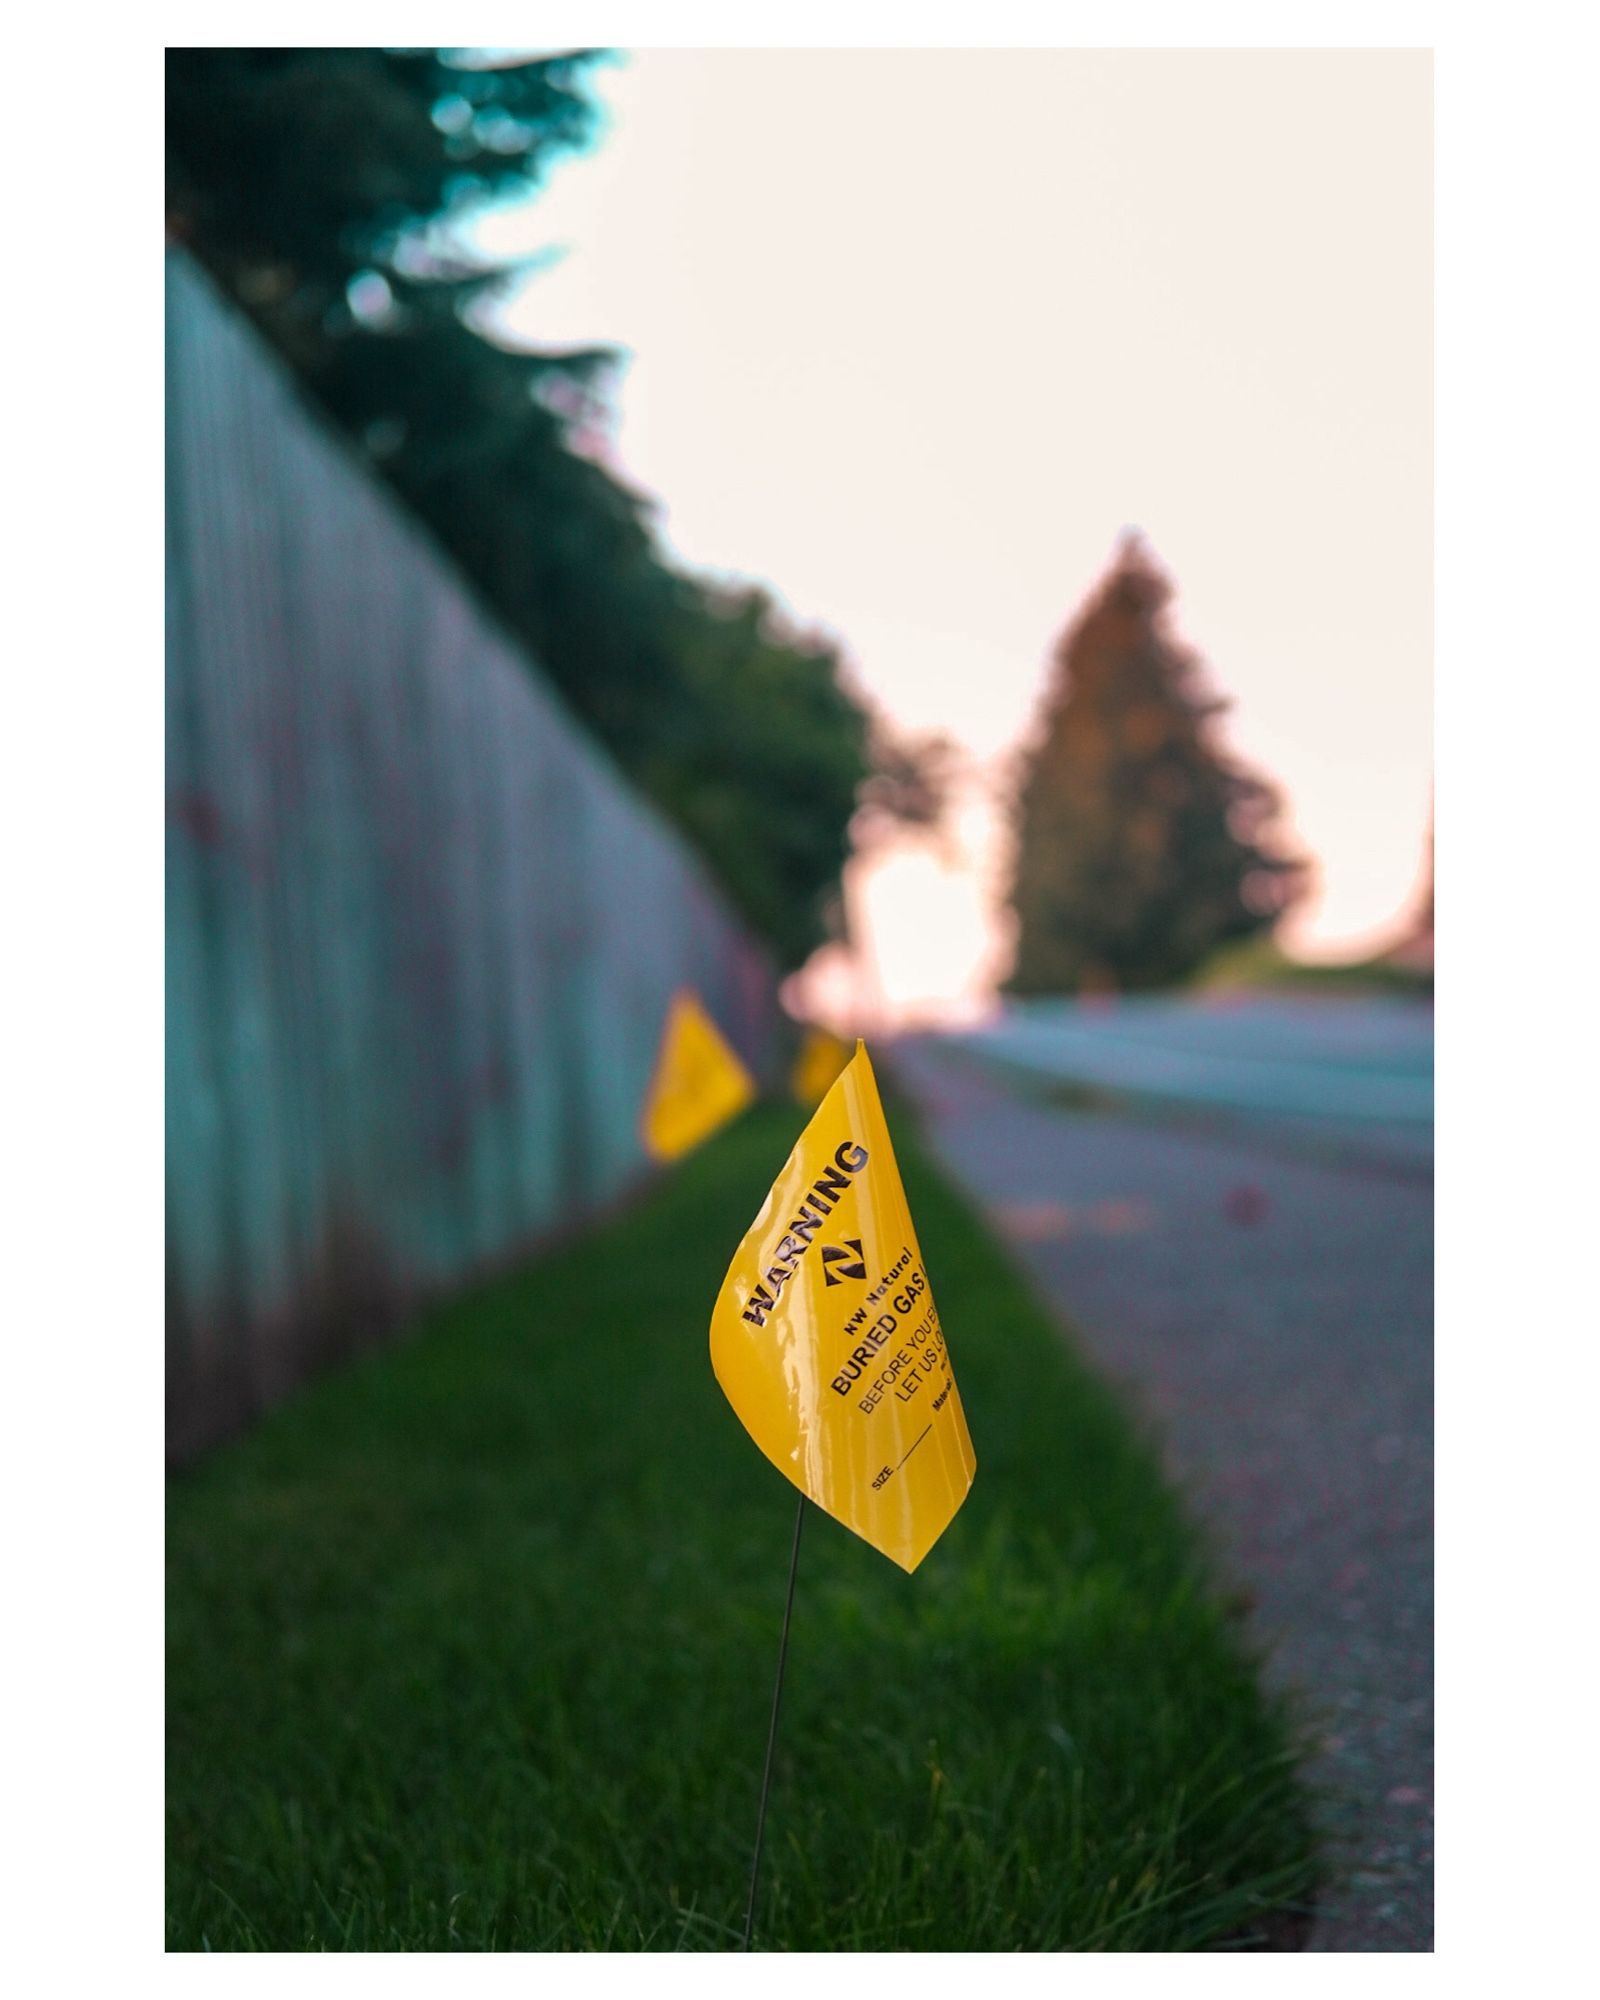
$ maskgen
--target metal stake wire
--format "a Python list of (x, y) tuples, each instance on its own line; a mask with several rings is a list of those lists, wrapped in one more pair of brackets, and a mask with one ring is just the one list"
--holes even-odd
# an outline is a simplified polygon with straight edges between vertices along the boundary
[(805, 1517), (806, 1499), (802, 1492), (798, 1498), (787, 1593), (774, 1686), (771, 1716), (759, 1804), (747, 1909), (741, 1951), (749, 1951), (751, 1947), (767, 1806), (777, 1732), (802, 1529)]

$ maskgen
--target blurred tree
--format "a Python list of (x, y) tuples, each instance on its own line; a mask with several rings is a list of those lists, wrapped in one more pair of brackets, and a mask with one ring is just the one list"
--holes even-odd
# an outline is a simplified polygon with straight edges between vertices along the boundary
[(739, 908), (764, 913), (763, 925), (786, 965), (798, 965), (837, 925), (838, 881), (849, 848), (848, 827), (866, 767), (866, 715), (840, 683), (840, 657), (827, 639), (795, 630), (761, 588), (697, 588), (679, 607), (679, 657), (691, 694), (665, 712), (637, 764), (645, 783), (709, 853), (719, 856), (723, 878)]
[(1135, 536), (1127, 536), (1109, 571), (1058, 644), (1040, 740), (1025, 760), (1016, 817), (1018, 848), (1010, 900), (1018, 920), (1018, 955), (1008, 988), (1018, 994), (1085, 993), (1166, 987), (1192, 974), (1217, 947), (1273, 924), (1300, 893), (1301, 868), (1261, 845), (1279, 807), (1273, 789), (1232, 762), (1216, 740), (1211, 721), (1227, 704), (1207, 698), (1200, 687), (1200, 662), (1172, 636), (1165, 615), (1173, 587)]
[(340, 332), (349, 281), (370, 267), (423, 301), (435, 277), (428, 239), (430, 228), (493, 197), (527, 192), (559, 153), (585, 145), (593, 135), (596, 110), (581, 86), (592, 52), (475, 65), (467, 53), (435, 50), (187, 48), (167, 50), (168, 221), (175, 234), (194, 239), (212, 266), (230, 272), (236, 289), (290, 341), (297, 325), (307, 360)]
[(1414, 930), (1416, 935), (1427, 939), (1431, 948), (1435, 925), (1435, 834), (1434, 813), (1431, 806), (1427, 833), (1424, 887), (1420, 896), (1417, 914), (1414, 920)]
[(1410, 976), (1432, 993), (1435, 953), (1435, 844), (1434, 813), (1431, 806), (1423, 867), (1416, 894), (1399, 941), (1384, 954), (1379, 962)]
[(615, 356), (605, 349), (539, 353), (500, 345), (482, 332), (483, 307), (527, 266), (486, 263), (468, 250), (463, 225), (489, 201), (530, 193), (556, 158), (591, 141), (597, 118), (584, 81), (595, 52), (486, 59), (469, 51), (357, 49), (170, 49), (167, 56), (168, 226), (244, 306), (349, 436), (421, 516), (636, 783), (681, 824), (786, 968), (799, 963), (825, 935), (858, 786), (869, 770), (866, 715), (841, 687), (836, 648), (788, 630), (762, 592), (728, 593), (671, 567), (659, 553), (648, 504), (600, 463)]
[(858, 839), (869, 842), (896, 828), (914, 828), (936, 836), (946, 831), (956, 789), (968, 765), (957, 741), (941, 731), (912, 736), (899, 732), (881, 715), (873, 716), (869, 734), (873, 771), (860, 793), (861, 807), (857, 822)]

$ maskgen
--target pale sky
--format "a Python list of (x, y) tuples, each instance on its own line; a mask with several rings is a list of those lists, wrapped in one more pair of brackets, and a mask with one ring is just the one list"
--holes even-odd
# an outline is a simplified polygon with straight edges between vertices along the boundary
[[(667, 544), (694, 567), (765, 580), (800, 620), (838, 636), (864, 689), (906, 728), (947, 730), (986, 761), (1015, 746), (1033, 714), (1053, 640), (1105, 565), (1124, 525), (1138, 524), (1177, 583), (1176, 621), (1235, 704), (1226, 728), (1236, 749), (1285, 788), (1294, 838), (1319, 863), (1317, 893), (1285, 940), (1306, 955), (1347, 956), (1382, 938), (1416, 892), (1431, 793), (1431, 71), (1426, 51), (644, 51), (598, 73), (611, 130), (596, 152), (558, 168), (538, 201), (483, 228), (496, 251), (567, 245), (504, 315), (520, 336), (542, 344), (607, 341), (632, 353), (617, 396), (616, 467), (661, 500)], [(916, 843), (852, 866), (848, 899), (859, 952), (821, 984), (880, 1013), (943, 1012), (980, 1003), (1005, 957), (996, 911), (1003, 860), (996, 807), (976, 790), (943, 854)]]

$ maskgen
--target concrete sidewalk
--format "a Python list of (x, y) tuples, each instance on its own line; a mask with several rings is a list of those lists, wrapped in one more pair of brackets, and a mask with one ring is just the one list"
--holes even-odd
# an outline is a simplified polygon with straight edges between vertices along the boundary
[(1423, 1951), (1432, 1949), (1432, 1193), (1427, 1181), (1294, 1156), (1249, 1131), (1198, 1131), (1063, 1109), (1020, 1096), (971, 1052), (920, 1037), (895, 1045), (891, 1071), (922, 1108), (929, 1138), (955, 1179), (985, 1209), (1091, 1356), (1163, 1434), (1173, 1469), (1215, 1531), (1230, 1579), (1244, 1591), (1275, 1682), (1294, 1688), (1315, 1720), (1319, 1750), (1307, 1775), (1319, 1789), (1335, 1872), (1307, 1946), (1319, 1951)]

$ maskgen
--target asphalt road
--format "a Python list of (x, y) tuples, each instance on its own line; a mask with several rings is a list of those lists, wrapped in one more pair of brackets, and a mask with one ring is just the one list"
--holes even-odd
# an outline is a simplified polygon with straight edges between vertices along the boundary
[(1319, 1746), (1310, 1764), (1337, 1873), (1310, 1932), (1311, 1951), (1423, 1951), (1432, 1949), (1432, 1320), (1431, 1011), (1405, 1001), (1231, 1004), (1124, 1003), (1108, 1009), (1031, 1008), (985, 1034), (903, 1040), (890, 1057), (948, 1168), (990, 1215), (1089, 1352), (1163, 1434), (1172, 1467), (1214, 1529), (1230, 1579), (1244, 1593), (1275, 1680), (1296, 1690)]

